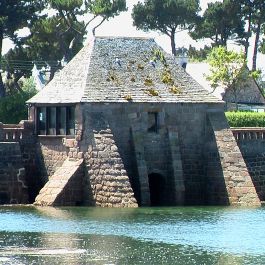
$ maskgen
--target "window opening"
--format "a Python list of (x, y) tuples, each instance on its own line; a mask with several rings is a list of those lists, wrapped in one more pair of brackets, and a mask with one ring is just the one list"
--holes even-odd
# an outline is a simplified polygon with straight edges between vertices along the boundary
[(37, 109), (37, 118), (38, 134), (41, 135), (46, 135), (46, 109), (45, 107), (41, 107)]
[(66, 135), (66, 107), (57, 107), (57, 135)]
[(48, 127), (47, 134), (50, 135), (56, 135), (56, 107), (49, 107), (51, 108), (47, 108)]
[(69, 135), (73, 135), (75, 130), (75, 111), (74, 107), (68, 107), (67, 110), (67, 120), (66, 118), (67, 124), (67, 134)]
[(75, 133), (75, 107), (73, 106), (65, 107), (38, 107), (37, 110), (37, 131), (38, 135), (74, 135)]

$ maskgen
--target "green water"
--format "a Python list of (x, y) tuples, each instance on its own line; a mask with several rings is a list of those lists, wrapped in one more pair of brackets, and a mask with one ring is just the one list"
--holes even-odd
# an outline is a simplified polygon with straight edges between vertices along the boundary
[(45, 208), (23, 207), (0, 207), (0, 264), (103, 264), (107, 265), (118, 264), (194, 264), (198, 265), (205, 264), (256, 264), (265, 264), (265, 208), (244, 209), (213, 207), (193, 207), (122, 209), (76, 208)]

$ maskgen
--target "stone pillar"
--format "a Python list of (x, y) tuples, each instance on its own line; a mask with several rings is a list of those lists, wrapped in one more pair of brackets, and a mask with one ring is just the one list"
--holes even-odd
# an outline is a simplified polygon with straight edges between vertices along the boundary
[(175, 196), (174, 194), (175, 199), (174, 204), (179, 205), (183, 205), (185, 200), (185, 186), (183, 174), (182, 162), (179, 143), (178, 133), (177, 128), (172, 126), (168, 126), (168, 133), (169, 147), (171, 158), (172, 163), (173, 175), (175, 189)]
[(144, 145), (143, 141), (144, 137), (141, 131), (136, 129), (137, 128), (132, 127), (131, 129), (134, 148), (138, 174), (139, 179), (141, 202), (141, 206), (150, 206), (150, 194), (148, 176), (148, 172), (144, 154)]

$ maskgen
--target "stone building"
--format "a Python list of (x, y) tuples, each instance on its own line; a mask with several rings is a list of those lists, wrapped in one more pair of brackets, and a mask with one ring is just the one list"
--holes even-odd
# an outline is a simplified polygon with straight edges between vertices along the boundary
[(36, 138), (34, 146), (37, 157), (36, 164), (39, 172), (35, 176), (42, 187), (34, 203), (38, 205), (92, 205), (104, 207), (130, 207), (156, 205), (219, 204), (260, 205), (259, 200), (245, 163), (231, 131), (228, 126), (224, 114), (224, 103), (212, 95), (192, 79), (178, 64), (175, 59), (163, 52), (153, 39), (114, 37), (96, 37), (85, 46), (59, 74), (35, 96), (28, 101), (30, 112), (29, 118), (34, 124)]
[(235, 110), (237, 104), (238, 109), (243, 110), (250, 110), (255, 111), (264, 112), (265, 108), (265, 100), (262, 89), (260, 87), (254, 79), (250, 77), (248, 78), (237, 87), (236, 92), (228, 89), (224, 89), (221, 85), (214, 89), (210, 86), (210, 81), (208, 81), (206, 77), (210, 74), (210, 65), (207, 63), (189, 63), (186, 68), (188, 73), (200, 84), (210, 92), (217, 97), (225, 102), (225, 110)]

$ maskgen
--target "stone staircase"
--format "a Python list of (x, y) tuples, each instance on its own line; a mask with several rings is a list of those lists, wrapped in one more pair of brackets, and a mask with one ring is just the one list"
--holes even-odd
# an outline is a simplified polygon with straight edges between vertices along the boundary
[(84, 202), (83, 191), (83, 159), (76, 160), (72, 160), (67, 158), (61, 167), (57, 169), (55, 173), (51, 176), (49, 180), (41, 190), (39, 194), (35, 200), (34, 205), (43, 206), (69, 206), (80, 205)]

